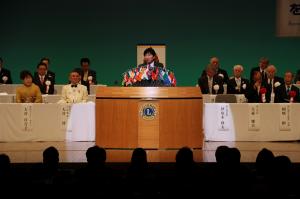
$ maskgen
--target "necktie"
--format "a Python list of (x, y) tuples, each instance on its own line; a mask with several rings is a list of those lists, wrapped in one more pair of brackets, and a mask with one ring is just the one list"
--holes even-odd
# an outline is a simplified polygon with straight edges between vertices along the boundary
[(290, 86), (287, 86), (287, 91), (286, 89), (287, 95), (289, 95), (290, 90)]
[(41, 76), (40, 79), (40, 80), (43, 85), (44, 81), (44, 76)]

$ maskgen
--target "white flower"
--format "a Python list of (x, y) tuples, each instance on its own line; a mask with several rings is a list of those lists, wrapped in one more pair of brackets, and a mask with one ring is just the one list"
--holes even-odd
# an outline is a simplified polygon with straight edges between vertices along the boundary
[(243, 89), (246, 89), (247, 85), (244, 83), (242, 86)]
[(274, 86), (275, 88), (281, 85), (281, 83), (277, 81), (278, 82), (275, 82)]
[(224, 78), (224, 75), (220, 73), (217, 75), (220, 76), (222, 78)]
[(88, 76), (88, 80), (91, 81), (93, 80), (93, 77), (92, 76)]
[(44, 83), (48, 86), (52, 85), (51, 84), (51, 81), (48, 80)]
[(2, 79), (4, 82), (8, 80), (8, 77), (7, 76), (3, 76)]
[(213, 88), (215, 91), (219, 90), (219, 85), (217, 84), (213, 86)]

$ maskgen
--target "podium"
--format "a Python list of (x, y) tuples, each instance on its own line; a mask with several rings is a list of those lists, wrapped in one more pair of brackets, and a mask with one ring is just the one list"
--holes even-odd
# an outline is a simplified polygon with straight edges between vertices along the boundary
[(202, 113), (203, 109), (202, 95), (199, 87), (99, 87), (96, 92), (96, 144), (102, 147), (107, 148), (130, 149), (140, 147), (150, 149), (177, 149), (186, 146), (192, 148), (202, 148), (203, 142)]

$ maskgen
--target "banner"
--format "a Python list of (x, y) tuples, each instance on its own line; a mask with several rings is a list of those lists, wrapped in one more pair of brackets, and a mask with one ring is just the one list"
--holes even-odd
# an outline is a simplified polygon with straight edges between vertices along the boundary
[(259, 104), (249, 104), (248, 107), (248, 127), (249, 131), (256, 131), (260, 129), (260, 108)]
[(290, 131), (291, 129), (291, 113), (290, 104), (280, 104), (280, 130), (286, 131)]
[(277, 36), (282, 37), (300, 37), (300, 0), (277, 0), (277, 28)]
[(225, 103), (222, 103), (218, 104), (217, 116), (217, 120), (218, 130), (223, 131), (228, 131), (229, 129), (230, 122), (229, 117), (229, 104)]
[(71, 109), (71, 105), (69, 104), (63, 104), (62, 103), (60, 112), (61, 114), (61, 128), (62, 130), (66, 130), (68, 126), (68, 120), (70, 116)]
[(22, 104), (22, 130), (28, 132), (32, 131), (32, 104), (28, 104), (24, 103), (26, 104)]

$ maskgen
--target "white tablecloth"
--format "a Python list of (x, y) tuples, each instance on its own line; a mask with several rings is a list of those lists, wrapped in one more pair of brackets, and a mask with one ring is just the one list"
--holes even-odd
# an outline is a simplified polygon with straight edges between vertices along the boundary
[[(89, 102), (90, 103), (75, 104), (71, 105), (63, 104), (8, 104), (0, 103), (0, 113), (1, 117), (0, 122), (0, 142), (47, 141), (62, 141), (66, 140), (73, 141), (95, 141), (95, 103)], [(25, 124), (25, 119), (27, 122), (27, 127)], [(28, 111), (25, 113), (25, 108)], [(68, 109), (69, 105), (70, 109)]]
[[(279, 141), (300, 140), (300, 119), (299, 115), (300, 111), (300, 104), (247, 104), (248, 103), (241, 104), (211, 103), (204, 103), (204, 113), (203, 120), (205, 140), (208, 141)], [(281, 106), (291, 105), (289, 108), (290, 114), (286, 114), (290, 125), (289, 129), (284, 129), (281, 124), (287, 119), (282, 119), (283, 117), (281, 113)], [(256, 106), (258, 105), (259, 115), (254, 116), (249, 111), (250, 107)], [(251, 119), (256, 121), (256, 128), (250, 128)]]

